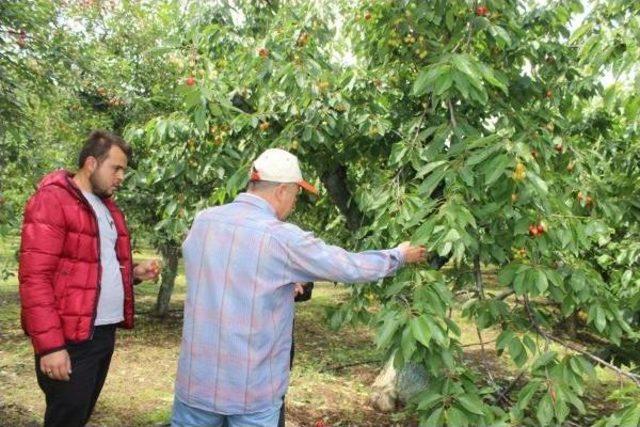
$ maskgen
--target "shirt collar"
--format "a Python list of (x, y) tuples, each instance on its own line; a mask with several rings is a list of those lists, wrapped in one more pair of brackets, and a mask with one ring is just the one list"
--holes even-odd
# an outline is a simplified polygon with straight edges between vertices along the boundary
[(259, 196), (245, 192), (238, 195), (234, 201), (235, 202), (246, 203), (254, 206), (262, 210), (271, 214), (275, 217), (276, 213), (275, 209), (264, 199)]

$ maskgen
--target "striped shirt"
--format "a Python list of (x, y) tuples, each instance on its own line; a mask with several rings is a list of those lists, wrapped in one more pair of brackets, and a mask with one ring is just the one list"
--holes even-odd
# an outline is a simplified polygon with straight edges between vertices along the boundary
[(350, 283), (376, 281), (395, 272), (404, 262), (402, 253), (397, 249), (351, 253), (335, 246), (328, 245), (295, 225), (278, 220), (274, 210), (264, 199), (244, 192), (232, 203), (204, 210), (197, 215), (183, 246), (188, 291), (185, 304), (183, 332), (176, 384), (176, 397), (189, 406), (220, 414), (244, 414), (265, 411), (282, 402), (289, 380), (289, 364), (294, 308), (293, 283), (325, 280)]

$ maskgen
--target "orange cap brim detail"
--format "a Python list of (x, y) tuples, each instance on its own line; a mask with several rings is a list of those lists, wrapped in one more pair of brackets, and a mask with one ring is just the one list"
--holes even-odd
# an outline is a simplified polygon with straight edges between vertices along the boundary
[(307, 182), (303, 180), (297, 182), (298, 185), (305, 190), (313, 194), (318, 194), (318, 191), (314, 186)]

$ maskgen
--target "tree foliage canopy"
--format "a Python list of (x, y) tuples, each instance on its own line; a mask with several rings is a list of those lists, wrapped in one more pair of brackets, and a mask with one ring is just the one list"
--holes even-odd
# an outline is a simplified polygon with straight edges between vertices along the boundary
[[(148, 2), (71, 2), (52, 7), (49, 2), (30, 1), (29, 11), (9, 2), (2, 6), (0, 65), (2, 190), (14, 202), (5, 204), (5, 212), (23, 202), (26, 189), (46, 167), (62, 165), (69, 146), (91, 127), (102, 126), (124, 133), (135, 149), (136, 159), (121, 198), (135, 226), (150, 233), (152, 244), (174, 255), (197, 210), (231, 200), (246, 184), (249, 161), (267, 147), (284, 147), (299, 156), (308, 174), (324, 188), (320, 199), (304, 201), (295, 218), (328, 240), (360, 249), (392, 246), (407, 238), (427, 246), (434, 255), (430, 268), (411, 268), (377, 286), (354, 286), (353, 299), (330, 316), (332, 325), (373, 318), (379, 325), (378, 346), (389, 351), (399, 366), (408, 362), (424, 365), (431, 378), (431, 385), (409, 407), (424, 425), (551, 425), (585, 415), (585, 382), (598, 360), (557, 335), (558, 326), (579, 324), (587, 333), (612, 346), (636, 345), (640, 309), (639, 240), (639, 140), (638, 135), (640, 6), (621, 0), (594, 2), (584, 11), (582, 2), (450, 1), (362, 1), (358, 2), (242, 1), (211, 3), (162, 1)], [(521, 375), (507, 386), (479, 378), (476, 370), (464, 361), (458, 325), (450, 316), (458, 292), (471, 294), (461, 311), (481, 331), (498, 327), (497, 352), (514, 364)], [(636, 425), (640, 417), (637, 386), (616, 393), (622, 410), (598, 421), (598, 426)], [(496, 270), (498, 284), (487, 288), (482, 269)], [(29, 174), (17, 166), (32, 158), (41, 159)], [(639, 376), (611, 364), (638, 386)], [(0, 219), (14, 227), (6, 212)]]

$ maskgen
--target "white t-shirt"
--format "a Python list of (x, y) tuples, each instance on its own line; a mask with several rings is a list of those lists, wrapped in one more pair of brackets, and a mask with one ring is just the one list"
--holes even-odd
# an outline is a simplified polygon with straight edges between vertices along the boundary
[(99, 297), (95, 322), (95, 326), (118, 323), (124, 320), (124, 291), (122, 275), (120, 268), (120, 264), (117, 258), (115, 248), (117, 237), (117, 230), (113, 219), (108, 209), (99, 197), (92, 193), (82, 192), (91, 205), (98, 219), (99, 232), (100, 238), (100, 258), (102, 273), (100, 280), (101, 288)]

